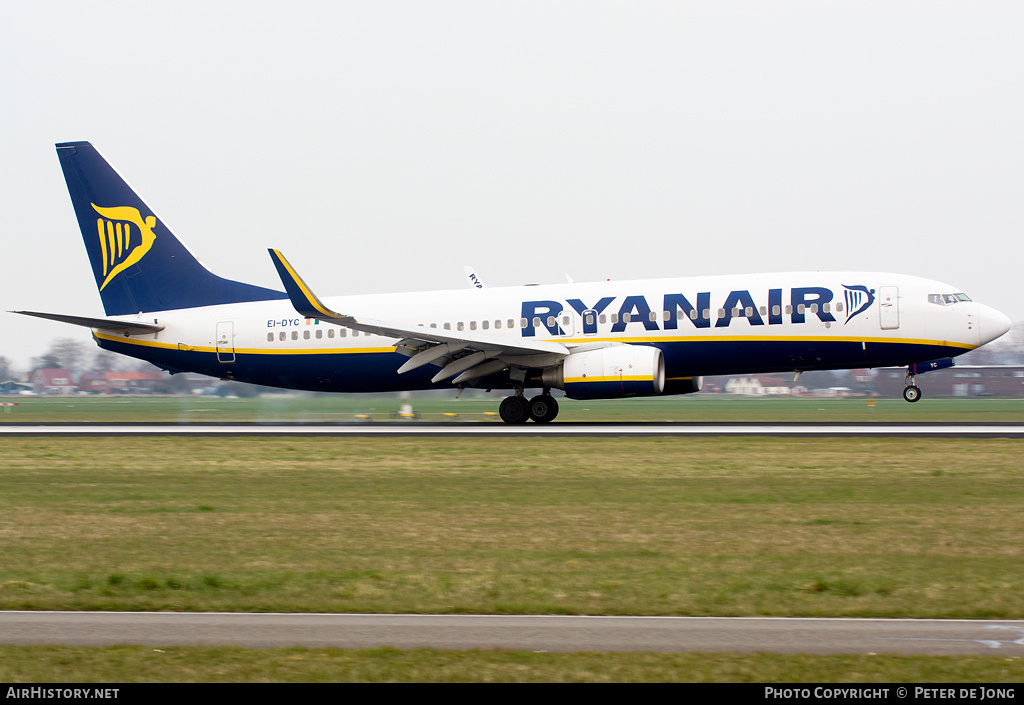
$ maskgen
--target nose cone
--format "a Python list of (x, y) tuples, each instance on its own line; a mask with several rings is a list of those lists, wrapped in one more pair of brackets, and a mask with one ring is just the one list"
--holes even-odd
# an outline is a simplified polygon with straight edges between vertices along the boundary
[(1012, 324), (1008, 316), (994, 309), (983, 304), (979, 304), (980, 341), (982, 345), (990, 342), (1000, 337), (1010, 330)]

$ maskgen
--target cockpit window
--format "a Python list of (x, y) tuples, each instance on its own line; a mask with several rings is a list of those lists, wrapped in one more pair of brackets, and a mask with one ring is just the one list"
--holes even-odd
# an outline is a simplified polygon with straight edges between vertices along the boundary
[(958, 302), (970, 302), (971, 300), (967, 295), (961, 292), (962, 293), (942, 294), (929, 294), (928, 299), (929, 303), (946, 306), (954, 304)]

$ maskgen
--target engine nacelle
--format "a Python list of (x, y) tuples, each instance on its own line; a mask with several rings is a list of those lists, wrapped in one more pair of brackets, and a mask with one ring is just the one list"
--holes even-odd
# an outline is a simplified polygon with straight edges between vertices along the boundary
[(616, 345), (571, 354), (555, 367), (544, 372), (543, 381), (546, 386), (564, 389), (567, 397), (577, 399), (621, 398), (635, 396), (652, 396), (661, 394), (665, 388), (665, 367), (662, 351), (656, 347), (636, 345)]

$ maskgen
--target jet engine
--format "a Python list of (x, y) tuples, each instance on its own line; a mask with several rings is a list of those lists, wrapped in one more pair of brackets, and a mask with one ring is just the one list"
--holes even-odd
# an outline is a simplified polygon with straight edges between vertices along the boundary
[(637, 345), (615, 345), (571, 354), (554, 367), (546, 369), (541, 376), (544, 386), (563, 389), (567, 397), (575, 399), (596, 399), (659, 395), (665, 390), (665, 367), (662, 351), (657, 347)]

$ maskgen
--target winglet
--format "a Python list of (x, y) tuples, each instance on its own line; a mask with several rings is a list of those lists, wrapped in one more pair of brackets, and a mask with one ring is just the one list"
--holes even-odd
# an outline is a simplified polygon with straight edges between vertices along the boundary
[(277, 270), (290, 300), (297, 313), (309, 318), (326, 319), (343, 319), (348, 317), (330, 310), (321, 302), (293, 268), (280, 251), (273, 249), (268, 249)]
[(463, 270), (468, 279), (469, 285), (473, 288), (482, 289), (486, 286), (480, 278), (472, 266), (463, 266)]

